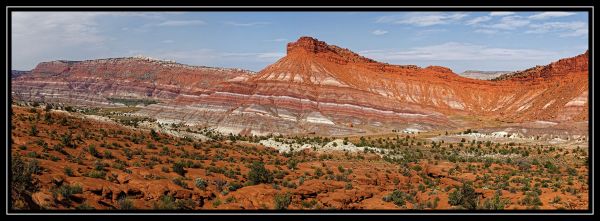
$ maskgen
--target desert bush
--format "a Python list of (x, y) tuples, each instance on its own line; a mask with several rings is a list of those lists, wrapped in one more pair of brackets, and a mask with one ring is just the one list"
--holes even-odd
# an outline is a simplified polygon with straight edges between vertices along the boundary
[(152, 139), (158, 141), (160, 140), (160, 138), (157, 132), (153, 129), (151, 129), (151, 133), (150, 131)]
[(313, 208), (317, 203), (316, 199), (312, 199), (311, 201), (302, 201), (301, 204), (303, 208)]
[(131, 200), (124, 197), (118, 200), (119, 209), (122, 210), (131, 210), (135, 209), (135, 208), (132, 201)]
[(75, 174), (73, 174), (73, 170), (69, 167), (65, 167), (64, 170), (65, 175), (67, 175), (67, 176), (71, 177)]
[(101, 158), (101, 156), (97, 149), (96, 148), (93, 144), (90, 144), (88, 148), (88, 152), (93, 156), (97, 158)]
[(38, 190), (38, 186), (34, 185), (36, 177), (34, 179), (33, 174), (30, 170), (31, 167), (22, 159), (20, 155), (12, 155), (11, 164), (11, 177), (12, 181), (10, 186), (11, 190), (12, 208), (15, 209), (30, 209), (38, 207), (32, 203), (31, 194)]
[(298, 168), (297, 167), (298, 161), (295, 159), (290, 159), (291, 160), (288, 160), (287, 166), (290, 170), (294, 170)]
[(536, 209), (543, 205), (540, 198), (539, 197), (538, 193), (534, 191), (531, 191), (526, 193), (524, 198), (521, 201), (522, 204), (525, 205), (529, 206), (534, 209)]
[(27, 165), (27, 171), (32, 174), (41, 174), (43, 170), (43, 168), (39, 165), (39, 161), (36, 159), (32, 159)]
[(450, 193), (448, 201), (450, 205), (456, 206), (460, 206), (466, 209), (476, 209), (478, 204), (479, 199), (476, 193), (474, 188), (469, 184), (468, 183), (464, 183), (462, 187), (458, 189), (451, 193)]
[(35, 136), (33, 137), (37, 136), (39, 131), (38, 132), (37, 128), (35, 124), (32, 124), (30, 129), (29, 134), (31, 136)]
[(235, 191), (240, 188), (244, 186), (238, 182), (231, 182), (229, 185), (228, 190), (231, 191)]
[(205, 190), (208, 184), (206, 181), (201, 178), (196, 178), (195, 181), (195, 186), (199, 188), (200, 189)]
[(347, 190), (351, 190), (353, 187), (351, 182), (347, 182), (345, 185), (345, 189)]
[(510, 201), (501, 198), (501, 190), (497, 190), (494, 195), (492, 199), (489, 199), (485, 200), (482, 206), (482, 209), (491, 210), (503, 210), (508, 203), (510, 203)]
[(101, 171), (93, 170), (88, 173), (88, 177), (93, 178), (95, 178), (104, 179), (106, 175), (106, 172), (105, 171)]
[(558, 167), (553, 164), (552, 162), (548, 161), (544, 164), (544, 166), (550, 174), (551, 173), (558, 173), (560, 172)]
[(186, 189), (188, 188), (187, 183), (183, 181), (184, 180), (180, 177), (173, 179), (173, 183)]
[(222, 192), (224, 187), (227, 185), (227, 181), (226, 181), (222, 179), (218, 178), (216, 179), (215, 180), (215, 185), (218, 191), (221, 192)]
[(320, 168), (316, 168), (314, 172), (314, 175), (318, 178), (322, 176), (323, 174), (323, 172), (321, 168), (319, 167)]
[(253, 162), (253, 163), (250, 167), (250, 171), (249, 171), (247, 176), (248, 178), (254, 185), (262, 183), (269, 183), (273, 182), (273, 174), (269, 170), (265, 168), (264, 163), (260, 162)]
[(179, 210), (189, 210), (194, 209), (196, 205), (194, 201), (195, 200), (189, 199), (177, 199), (175, 202), (175, 208)]
[(179, 162), (178, 162), (174, 164), (172, 169), (173, 171), (174, 172), (180, 175), (181, 176), (185, 176), (185, 171), (183, 163)]
[(291, 194), (289, 193), (285, 193), (287, 194), (276, 194), (274, 198), (275, 205), (275, 209), (280, 210), (284, 210), (288, 208), (288, 207), (291, 203)]
[(63, 135), (62, 135), (60, 139), (62, 145), (66, 147), (74, 148), (75, 146), (72, 141), (72, 138), (71, 133), (67, 133)]
[(55, 198), (59, 193), (65, 200), (69, 201), (72, 195), (75, 194), (79, 194), (83, 193), (83, 190), (81, 186), (79, 185), (73, 185), (63, 184), (58, 188), (53, 191), (52, 191)]
[(396, 189), (391, 193), (390, 194), (383, 197), (383, 201), (388, 202), (392, 202), (396, 205), (398, 206), (402, 206), (405, 205), (407, 196), (406, 193), (400, 191)]
[(222, 204), (222, 201), (221, 200), (217, 198), (217, 199), (214, 200), (212, 204), (214, 206), (212, 207), (217, 207)]
[(160, 199), (156, 202), (154, 204), (154, 209), (161, 210), (174, 210), (175, 208), (175, 198), (171, 196), (167, 195), (164, 195), (160, 197)]

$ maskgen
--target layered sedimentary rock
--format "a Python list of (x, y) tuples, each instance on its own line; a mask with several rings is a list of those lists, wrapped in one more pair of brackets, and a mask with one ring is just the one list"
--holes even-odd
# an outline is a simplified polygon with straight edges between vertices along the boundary
[(217, 82), (239, 78), (247, 78), (252, 72), (244, 70), (193, 66), (184, 65), (169, 61), (165, 61), (142, 57), (131, 57), (127, 58), (115, 58), (81, 61), (59, 61), (43, 62), (39, 64), (28, 74), (13, 79), (13, 97), (19, 99), (52, 101), (76, 104), (109, 105), (107, 97), (136, 98), (151, 98), (165, 100), (172, 100), (184, 94), (199, 94), (206, 93), (212, 90)]
[(394, 65), (378, 62), (361, 56), (348, 50), (308, 37), (301, 37), (298, 41), (288, 44), (286, 56), (256, 74), (236, 69), (223, 69), (187, 66), (175, 63), (142, 58), (105, 59), (77, 62), (58, 61), (42, 63), (28, 74), (13, 80), (13, 97), (25, 100), (41, 99), (50, 101), (92, 105), (111, 105), (106, 97), (129, 97), (158, 99), (161, 103), (144, 106), (138, 113), (156, 118), (163, 122), (181, 122), (213, 126), (224, 132), (265, 133), (273, 132), (294, 133), (342, 134), (383, 131), (408, 125), (415, 125), (423, 129), (459, 127), (461, 123), (451, 120), (453, 116), (471, 116), (517, 122), (538, 120), (561, 121), (574, 121), (587, 120), (588, 70), (588, 52), (573, 58), (564, 59), (546, 66), (538, 67), (487, 81), (461, 77), (445, 67), (433, 66), (423, 68), (411, 65)]

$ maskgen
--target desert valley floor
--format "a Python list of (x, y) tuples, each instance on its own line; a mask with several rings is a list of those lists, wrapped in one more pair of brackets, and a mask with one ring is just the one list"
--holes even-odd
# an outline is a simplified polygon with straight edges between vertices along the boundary
[(48, 209), (126, 209), (424, 209), (586, 209), (588, 205), (588, 159), (587, 142), (584, 136), (539, 136), (549, 131), (560, 132), (582, 126), (576, 125), (561, 129), (543, 124), (530, 126), (526, 137), (518, 132), (527, 130), (522, 125), (516, 133), (494, 132), (500, 128), (477, 128), (462, 130), (420, 132), (401, 131), (380, 135), (340, 137), (253, 136), (223, 135), (211, 130), (176, 124), (160, 124), (139, 119), (115, 120), (111, 118), (135, 108), (118, 108), (94, 109), (67, 107), (56, 107), (36, 103), (35, 107), (16, 104), (12, 106), (12, 139), (13, 185), (19, 192), (13, 206), (17, 208)]

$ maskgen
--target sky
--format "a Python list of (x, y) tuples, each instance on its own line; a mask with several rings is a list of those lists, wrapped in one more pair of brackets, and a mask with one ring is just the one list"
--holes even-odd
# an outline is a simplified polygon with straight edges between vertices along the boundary
[(295, 41), (302, 36), (310, 36), (334, 45), (349, 49), (363, 56), (387, 63), (403, 65), (412, 64), (424, 67), (431, 65), (445, 66), (458, 73), (468, 70), (499, 71), (513, 71), (526, 69), (538, 65), (544, 65), (556, 60), (581, 54), (588, 49), (588, 12), (529, 12), (489, 11), (466, 12), (455, 11), (451, 12), (11, 12), (12, 52), (12, 70), (30, 70), (40, 62), (56, 60), (83, 60), (114, 57), (125, 57), (141, 55), (159, 59), (172, 60), (183, 64), (247, 69), (257, 72), (286, 55), (286, 43)]

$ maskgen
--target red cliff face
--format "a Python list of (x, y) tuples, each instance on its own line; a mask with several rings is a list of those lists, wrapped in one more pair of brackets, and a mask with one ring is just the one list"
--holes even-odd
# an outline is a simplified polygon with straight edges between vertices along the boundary
[(494, 80), (530, 81), (538, 80), (553, 80), (553, 78), (557, 78), (564, 77), (568, 78), (573, 77), (574, 74), (581, 73), (587, 74), (588, 70), (589, 51), (587, 51), (580, 55), (571, 58), (567, 58), (561, 59), (548, 65), (542, 66), (537, 66), (526, 70), (504, 75), (497, 78)]
[(39, 99), (59, 102), (63, 100), (77, 104), (87, 104), (94, 105), (106, 103), (106, 97), (154, 98), (165, 99), (173, 99), (182, 94), (198, 94), (211, 92), (214, 86), (219, 82), (237, 78), (247, 78), (252, 72), (239, 69), (228, 69), (192, 66), (184, 65), (169, 61), (164, 61), (142, 57), (130, 57), (128, 58), (115, 58), (81, 61), (62, 61), (42, 62), (28, 74), (14, 79), (13, 86), (14, 95), (18, 98), (27, 99)]
[[(549, 120), (554, 121), (574, 121), (587, 119), (587, 67), (588, 53), (572, 58), (563, 59), (552, 64), (505, 76), (493, 81), (478, 80), (461, 77), (445, 67), (433, 66), (422, 68), (412, 65), (394, 65), (378, 62), (361, 56), (347, 49), (334, 46), (310, 37), (301, 37), (298, 41), (287, 44), (287, 55), (256, 74), (234, 69), (224, 69), (188, 66), (170, 62), (139, 58), (109, 59), (67, 63), (61, 62), (42, 63), (26, 77), (16, 78), (13, 84), (13, 93), (24, 99), (44, 97), (60, 100), (77, 95), (106, 104), (104, 97), (117, 96), (137, 96), (163, 99), (161, 104), (144, 107), (139, 113), (164, 119), (202, 123), (218, 126), (232, 132), (246, 131), (296, 133), (315, 132), (327, 134), (340, 134), (400, 127), (409, 124), (418, 124), (426, 128), (448, 128), (457, 127), (461, 124), (450, 120), (449, 116), (464, 115), (511, 121)], [(50, 76), (42, 73), (57, 73)]]
[(37, 65), (35, 69), (31, 70), (34, 71), (40, 74), (57, 75), (68, 72), (71, 64), (69, 62), (65, 61), (53, 61), (49, 62), (43, 62)]

